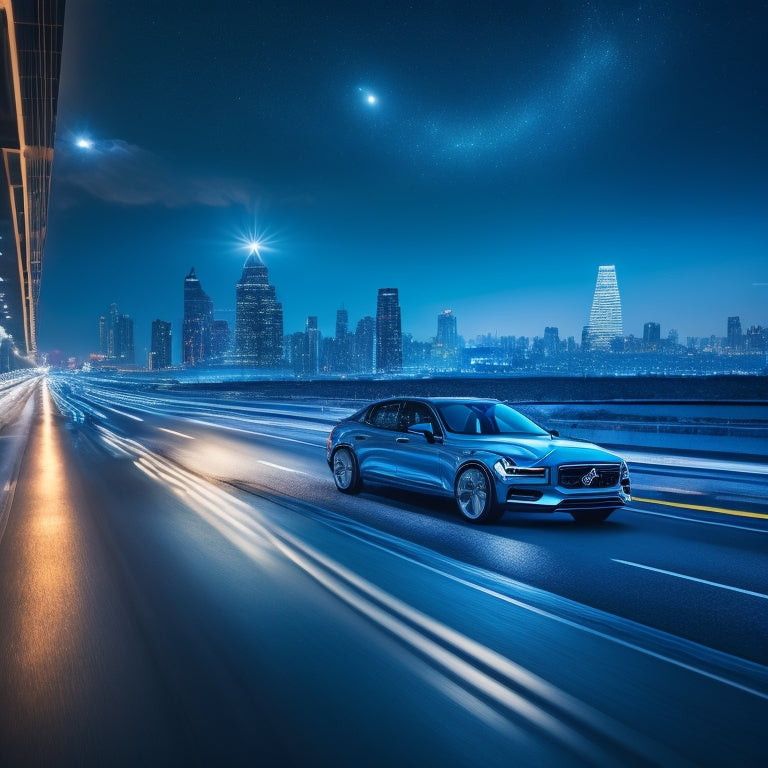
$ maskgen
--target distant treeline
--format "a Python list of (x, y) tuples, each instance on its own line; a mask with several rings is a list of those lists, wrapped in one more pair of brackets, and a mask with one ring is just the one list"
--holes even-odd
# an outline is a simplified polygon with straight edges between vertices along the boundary
[(354, 379), (272, 380), (258, 379), (241, 381), (164, 384), (164, 389), (230, 392), (250, 398), (281, 399), (296, 399), (300, 398), (366, 401), (399, 396), (455, 396), (488, 397), (522, 403), (610, 402), (619, 401), (648, 402), (678, 401), (723, 403), (728, 401), (765, 403), (768, 399), (768, 376), (741, 376), (726, 375), (694, 377), (593, 377), (587, 378), (561, 377), (454, 377), (407, 379)]

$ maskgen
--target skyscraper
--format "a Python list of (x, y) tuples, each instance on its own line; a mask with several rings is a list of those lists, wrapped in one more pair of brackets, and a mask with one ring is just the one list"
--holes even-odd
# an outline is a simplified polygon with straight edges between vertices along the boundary
[(107, 361), (132, 365), (135, 361), (133, 331), (133, 321), (129, 315), (120, 315), (116, 303), (111, 303), (108, 316), (100, 316), (99, 323), (100, 353)]
[(439, 369), (452, 369), (458, 366), (458, 345), (457, 320), (451, 309), (447, 309), (437, 315), (437, 333), (432, 351), (435, 366)]
[(545, 328), (542, 346), (544, 354), (548, 356), (553, 356), (559, 354), (560, 350), (560, 346), (559, 331), (558, 327), (548, 327)]
[(599, 266), (597, 280), (586, 335), (589, 348), (593, 350), (609, 350), (611, 342), (614, 338), (623, 336), (623, 329), (621, 303), (616, 275), (615, 266)]
[(241, 278), (236, 287), (235, 352), (235, 360), (238, 365), (253, 367), (274, 368), (280, 365), (283, 355), (283, 319), (282, 304), (277, 301), (275, 288), (269, 284), (268, 270), (255, 248), (245, 262)]
[(121, 362), (131, 365), (135, 364), (134, 329), (134, 325), (133, 320), (128, 314), (124, 314), (119, 317), (118, 323), (120, 339), (117, 358)]
[(306, 320), (305, 333), (305, 339), (304, 372), (308, 375), (315, 375), (318, 371), (318, 365), (320, 350), (320, 333), (318, 327), (318, 320), (317, 316), (308, 316)]
[(171, 367), (172, 333), (171, 323), (157, 319), (152, 322), (151, 331), (151, 347), (149, 359), (149, 367), (153, 370), (157, 370)]
[(376, 355), (375, 368), (377, 372), (390, 373), (396, 373), (402, 371), (402, 344), (401, 313), (398, 300), (398, 288), (383, 288), (378, 290), (376, 325)]
[(643, 337), (643, 344), (646, 349), (655, 349), (659, 347), (661, 339), (661, 328), (659, 323), (653, 322), (648, 322), (644, 324)]
[(231, 331), (227, 320), (220, 319), (214, 320), (212, 328), (212, 359), (221, 361), (228, 355), (231, 345)]
[(449, 308), (438, 315), (437, 322), (437, 329), (436, 344), (441, 347), (448, 349), (454, 349), (457, 345), (457, 322), (456, 317)]
[(182, 362), (186, 365), (194, 365), (211, 360), (212, 353), (213, 302), (203, 290), (193, 267), (184, 282), (184, 314), (182, 332)]
[(740, 316), (728, 317), (727, 328), (727, 346), (733, 350), (739, 350), (742, 346), (742, 328), (740, 320)]
[(373, 317), (369, 316), (365, 316), (357, 324), (354, 336), (353, 363), (353, 368), (354, 372), (365, 374), (371, 374), (374, 370), (375, 336), (375, 321)]
[(333, 344), (332, 366), (334, 371), (338, 373), (347, 373), (350, 369), (351, 359), (351, 335), (348, 331), (348, 311), (343, 308), (337, 309), (335, 336)]

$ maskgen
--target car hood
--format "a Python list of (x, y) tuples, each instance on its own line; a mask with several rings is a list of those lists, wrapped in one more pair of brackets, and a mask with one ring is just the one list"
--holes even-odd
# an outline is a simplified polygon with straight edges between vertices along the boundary
[(562, 463), (575, 462), (582, 463), (615, 462), (621, 461), (620, 457), (589, 442), (546, 435), (538, 436), (510, 435), (503, 438), (497, 435), (480, 435), (471, 437), (463, 436), (455, 436), (448, 444), (464, 450), (471, 450), (495, 453), (518, 460), (536, 464), (550, 457), (548, 463)]

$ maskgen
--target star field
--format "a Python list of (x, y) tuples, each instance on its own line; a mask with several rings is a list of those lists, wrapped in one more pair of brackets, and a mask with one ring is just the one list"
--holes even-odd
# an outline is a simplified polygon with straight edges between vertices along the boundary
[[(556, 4), (399, 2), (361, 6), (353, 15), (345, 4), (225, 2), (212, 17), (180, 0), (147, 4), (147, 13), (93, 0), (70, 0), (67, 10), (55, 164), (41, 307), (40, 344), (86, 353), (95, 347), (96, 319), (113, 300), (136, 321), (137, 349), (148, 342), (150, 322), (158, 317), (177, 323), (182, 315), (182, 282), (192, 265), (224, 319), (230, 311), (247, 241), (268, 230), (271, 250), (263, 255), (284, 310), (286, 334), (303, 328), (306, 315), (318, 315), (322, 333), (333, 336), (336, 308), (347, 307), (351, 323), (375, 312), (376, 291), (384, 285), (400, 287), (404, 331), (425, 340), (435, 334), (436, 314), (451, 306), (462, 334), (541, 335), (548, 324), (578, 338), (586, 321), (598, 265), (616, 264), (627, 332), (639, 334), (648, 320), (677, 330), (681, 338), (723, 333), (727, 316), (740, 314), (743, 325), (768, 324), (765, 301), (768, 183), (768, 108), (763, 80), (768, 54), (760, 31), (768, 27), (766, 4), (568, 2)], [(94, 275), (92, 287), (74, 309), (70, 298), (84, 272)], [(121, 265), (92, 271), (92, 263)]]

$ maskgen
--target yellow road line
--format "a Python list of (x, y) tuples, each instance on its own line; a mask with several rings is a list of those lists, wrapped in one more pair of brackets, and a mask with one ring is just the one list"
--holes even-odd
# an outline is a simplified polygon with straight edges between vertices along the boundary
[(717, 513), (745, 517), (764, 519), (768, 520), (768, 514), (743, 511), (731, 510), (707, 506), (695, 505), (673, 502), (642, 498), (632, 496), (633, 501), (652, 504), (656, 504), (700, 511), (712, 512)]

